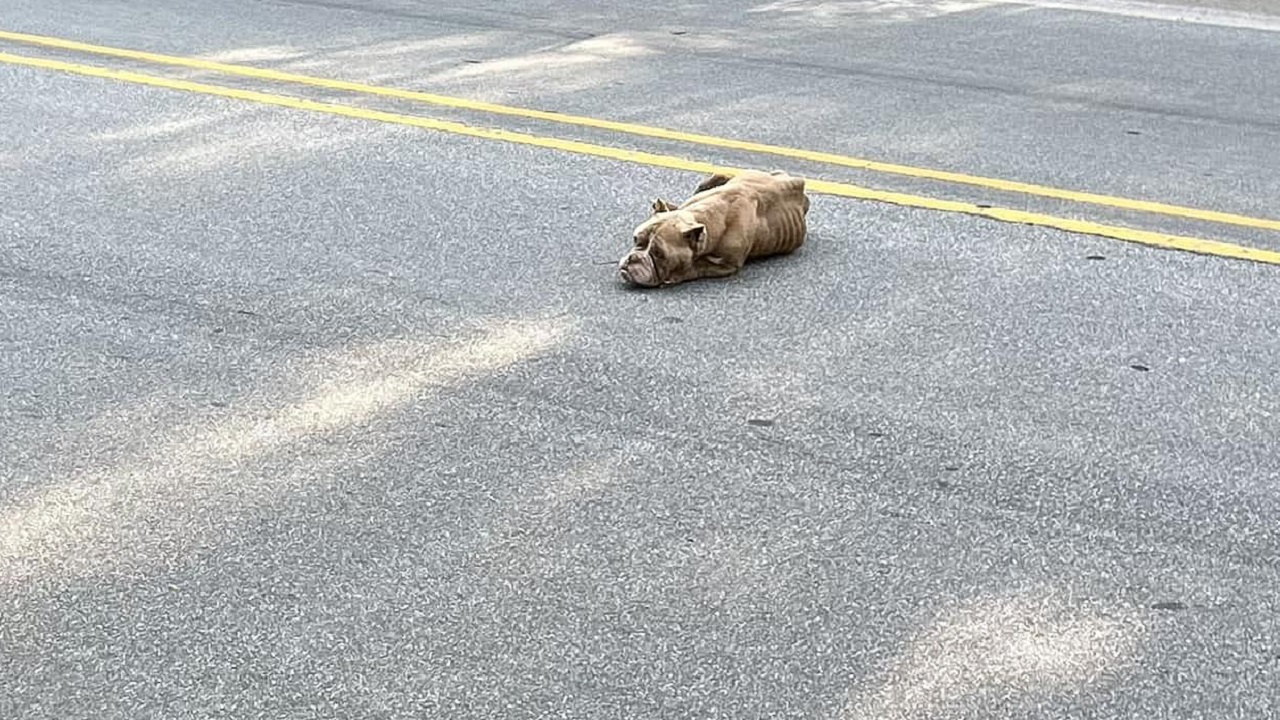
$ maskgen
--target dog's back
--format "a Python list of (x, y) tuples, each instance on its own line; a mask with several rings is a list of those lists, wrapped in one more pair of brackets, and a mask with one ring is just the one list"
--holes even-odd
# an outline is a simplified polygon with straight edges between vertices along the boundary
[(807, 233), (807, 213), (809, 209), (809, 200), (805, 192), (805, 180), (777, 170), (768, 173), (754, 170), (732, 176), (716, 174), (703, 181), (693, 195), (681, 207), (690, 209), (700, 206), (721, 206), (712, 211), (725, 213), (726, 226), (736, 226), (749, 236), (750, 245), (747, 258), (757, 258), (794, 252), (804, 244)]

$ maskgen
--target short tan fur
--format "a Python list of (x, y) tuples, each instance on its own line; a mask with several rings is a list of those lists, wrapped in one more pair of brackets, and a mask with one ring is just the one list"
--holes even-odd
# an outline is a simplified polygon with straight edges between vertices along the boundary
[(635, 229), (633, 249), (619, 262), (619, 275), (627, 283), (643, 287), (667, 286), (702, 278), (725, 277), (737, 273), (748, 260), (795, 252), (807, 238), (807, 215), (810, 203), (805, 191), (805, 181), (781, 171), (764, 172), (751, 170), (732, 176), (717, 174), (704, 179), (690, 198), (678, 206), (661, 199), (652, 202), (652, 216)]

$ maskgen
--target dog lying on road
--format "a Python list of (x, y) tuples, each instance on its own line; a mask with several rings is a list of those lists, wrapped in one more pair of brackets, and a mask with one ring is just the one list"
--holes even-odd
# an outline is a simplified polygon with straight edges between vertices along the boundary
[(618, 271), (621, 279), (630, 285), (642, 287), (669, 286), (696, 279), (726, 277), (737, 273), (748, 260), (774, 255), (789, 254), (802, 246), (806, 238), (809, 200), (805, 192), (805, 181), (781, 171), (764, 172), (751, 170), (732, 177), (722, 174), (713, 175), (701, 183), (690, 198), (677, 207), (662, 199), (654, 200), (651, 217), (634, 229), (634, 248), (619, 262)]

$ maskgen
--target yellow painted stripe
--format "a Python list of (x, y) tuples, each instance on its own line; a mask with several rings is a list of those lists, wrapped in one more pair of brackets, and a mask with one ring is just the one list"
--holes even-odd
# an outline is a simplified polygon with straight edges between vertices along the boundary
[[(293, 97), (225, 87), (134, 72), (0, 52), (0, 63), (65, 72), (80, 75), (347, 117), (413, 127), (484, 139), (495, 140), (664, 168), (706, 174), (738, 174), (743, 170), (673, 156), (628, 150), (571, 140), (539, 136), (505, 130), (470, 126), (462, 123), (406, 115)], [(1049, 227), (1074, 233), (1094, 235), (1168, 249), (1280, 265), (1280, 252), (1247, 247), (1213, 240), (1164, 234), (1022, 211), (871, 189), (850, 184), (807, 179), (807, 188), (815, 193), (855, 199), (883, 202), (909, 207), (974, 215), (1007, 222)]]
[(1056, 188), (1048, 186), (877, 161), (842, 155), (732, 139), (575, 115), (523, 108), (428, 93), (304, 75), (256, 67), (97, 45), (59, 38), (0, 30), (0, 40), (166, 65), (183, 67), (276, 82), (290, 83), (419, 102), (456, 109), (520, 117), (686, 143), (774, 156), (928, 180), (980, 187), (987, 189), (1121, 209), (1280, 232), (1280, 221), (1164, 203)]

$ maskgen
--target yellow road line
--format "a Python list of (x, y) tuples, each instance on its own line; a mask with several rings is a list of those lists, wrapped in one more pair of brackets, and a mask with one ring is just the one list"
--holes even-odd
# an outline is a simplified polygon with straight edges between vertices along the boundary
[(435, 94), (304, 75), (256, 67), (98, 45), (60, 38), (0, 30), (0, 40), (166, 65), (183, 67), (264, 80), (305, 85), (419, 102), (457, 109), (526, 118), (725, 149), (770, 155), (908, 177), (981, 187), (987, 189), (1121, 209), (1280, 232), (1280, 220), (1269, 219), (1143, 200), (1056, 188), (1048, 186), (870, 160), (842, 155), (732, 139), (588, 117), (522, 108)]
[[(413, 116), (163, 77), (122, 70), (0, 52), (0, 63), (51, 70), (160, 88), (190, 92), (282, 107), (445, 132), (477, 138), (495, 140), (677, 170), (708, 174), (718, 173), (737, 174), (743, 170), (673, 156), (634, 151), (583, 142), (466, 125), (462, 123)], [(871, 189), (849, 184), (814, 179), (806, 182), (811, 192), (847, 198), (884, 202), (909, 207), (974, 215), (1001, 221), (1053, 228), (1069, 232), (1099, 236), (1168, 249), (1280, 265), (1280, 252), (1253, 248), (1218, 241), (1139, 230), (1022, 211)]]

